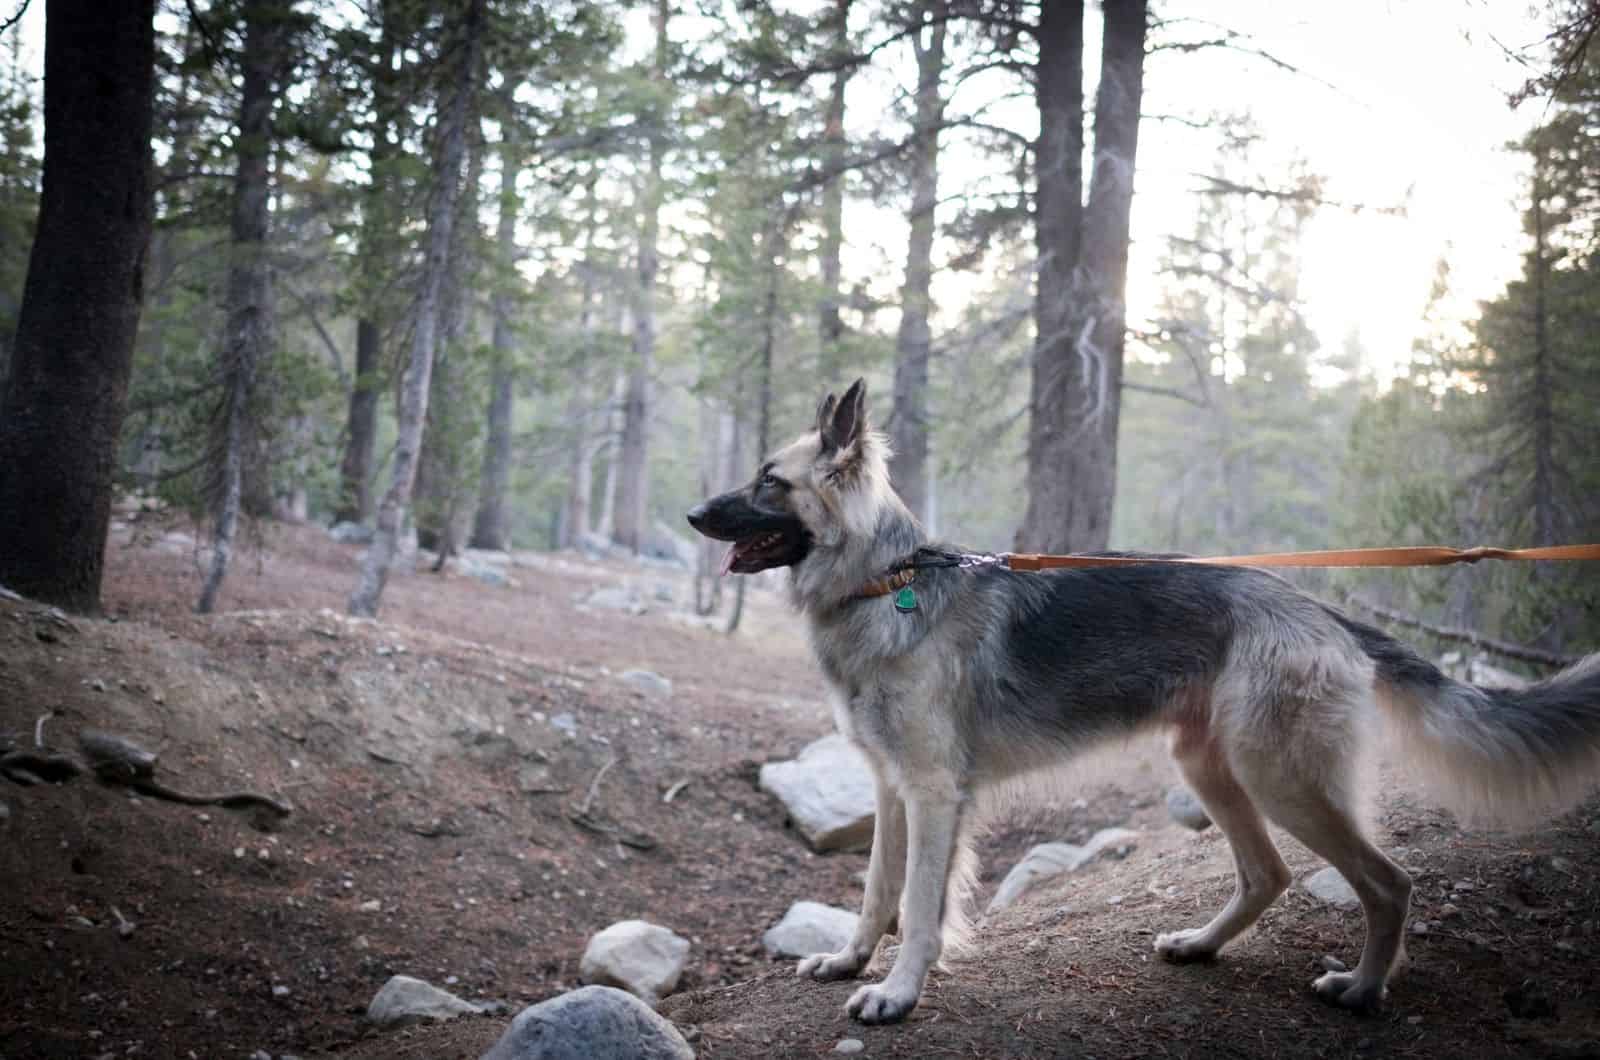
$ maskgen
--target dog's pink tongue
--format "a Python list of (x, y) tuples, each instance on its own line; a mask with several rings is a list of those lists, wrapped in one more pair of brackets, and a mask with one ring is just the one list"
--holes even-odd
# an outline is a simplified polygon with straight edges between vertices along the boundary
[(739, 546), (736, 541), (729, 549), (722, 562), (720, 572), (720, 576), (725, 576), (730, 573), (732, 567), (738, 556), (739, 550)]

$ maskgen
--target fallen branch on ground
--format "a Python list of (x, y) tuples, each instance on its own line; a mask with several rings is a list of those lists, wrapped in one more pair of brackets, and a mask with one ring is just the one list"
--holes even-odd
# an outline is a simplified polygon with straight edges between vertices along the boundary
[(1473, 630), (1439, 626), (1424, 621), (1414, 616), (1386, 607), (1352, 594), (1347, 598), (1350, 603), (1384, 620), (1423, 631), (1441, 639), (1464, 643), (1504, 657), (1556, 668), (1564, 667), (1580, 661), (1582, 657), (1550, 652), (1489, 637)]

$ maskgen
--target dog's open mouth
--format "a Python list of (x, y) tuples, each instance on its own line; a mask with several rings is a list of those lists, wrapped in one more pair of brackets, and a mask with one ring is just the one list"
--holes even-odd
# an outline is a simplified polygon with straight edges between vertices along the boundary
[(721, 569), (722, 574), (734, 573), (749, 574), (776, 567), (791, 565), (803, 558), (808, 550), (804, 533), (784, 530), (776, 530), (761, 533), (734, 541), (724, 558)]

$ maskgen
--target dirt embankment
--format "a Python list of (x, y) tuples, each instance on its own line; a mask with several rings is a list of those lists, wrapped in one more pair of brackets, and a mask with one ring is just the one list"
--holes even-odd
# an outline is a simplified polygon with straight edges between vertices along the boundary
[[(798, 630), (775, 597), (754, 593), (747, 629), (732, 639), (686, 617), (687, 580), (664, 568), (563, 556), (509, 569), (509, 585), (423, 572), (395, 579), (380, 624), (340, 618), (357, 551), (308, 528), (279, 528), (232, 579), (219, 617), (190, 615), (199, 575), (183, 538), (162, 531), (113, 540), (107, 598), (112, 621), (63, 620), (30, 604), (0, 600), (0, 740), (31, 747), (41, 715), (45, 742), (68, 748), (82, 727), (114, 730), (160, 753), (160, 774), (179, 789), (260, 789), (291, 801), (296, 812), (272, 832), (227, 809), (177, 807), (84, 779), (60, 786), (0, 786), (0, 1057), (191, 1056), (474, 1057), (499, 1034), (505, 1015), (374, 1036), (360, 1015), (386, 977), (399, 972), (515, 1008), (572, 987), (585, 938), (616, 919), (644, 916), (692, 938), (691, 966), (681, 992), (662, 1006), (708, 1058), (825, 1055), (845, 1036), (863, 1040), (866, 1056), (1600, 1056), (1600, 808), (1593, 804), (1534, 834), (1510, 838), (1462, 831), (1388, 771), (1375, 832), (1418, 877), (1410, 963), (1382, 1016), (1364, 1020), (1318, 1006), (1307, 987), (1327, 953), (1354, 963), (1361, 922), (1294, 889), (1215, 966), (1171, 967), (1152, 958), (1154, 933), (1204, 921), (1231, 891), (1231, 862), (1216, 830), (1196, 836), (1167, 823), (1159, 801), (1171, 772), (1146, 745), (1102, 759), (1058, 802), (999, 825), (982, 846), (987, 889), (1033, 841), (1083, 838), (1110, 823), (1141, 830), (1131, 852), (1043, 888), (982, 925), (972, 955), (950, 962), (907, 1025), (864, 1029), (842, 1015), (850, 985), (801, 983), (762, 955), (758, 937), (795, 899), (858, 903), (863, 855), (810, 856), (754, 782), (760, 762), (790, 755), (830, 724)], [(597, 589), (624, 590), (645, 612), (588, 603)], [(1319, 865), (1286, 838), (1281, 844), (1298, 876)], [(647, 669), (671, 685), (622, 676)]]

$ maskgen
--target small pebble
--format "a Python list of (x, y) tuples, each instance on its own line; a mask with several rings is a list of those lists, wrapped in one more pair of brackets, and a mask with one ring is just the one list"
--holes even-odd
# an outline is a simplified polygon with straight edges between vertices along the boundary
[(1439, 908), (1439, 915), (1441, 919), (1449, 919), (1459, 916), (1461, 911), (1457, 906), (1451, 903), (1446, 903)]
[(1321, 958), (1321, 964), (1325, 971), (1332, 972), (1344, 972), (1348, 970), (1347, 965), (1339, 959), (1330, 955), (1326, 955)]
[(281, 999), (289, 997), (291, 992), (290, 988), (282, 984), (277, 984), (272, 987), (272, 997)]
[(1421, 936), (1429, 934), (1430, 924), (1425, 920), (1420, 920), (1413, 923), (1410, 929), (1412, 934)]
[(853, 1038), (846, 1038), (836, 1042), (833, 1052), (844, 1055), (854, 1055), (862, 1052), (864, 1048), (864, 1044), (861, 1040)]

